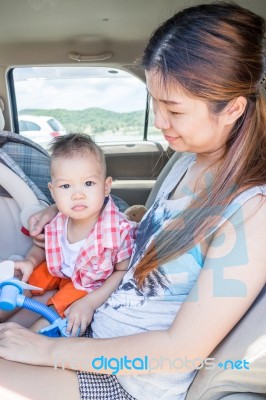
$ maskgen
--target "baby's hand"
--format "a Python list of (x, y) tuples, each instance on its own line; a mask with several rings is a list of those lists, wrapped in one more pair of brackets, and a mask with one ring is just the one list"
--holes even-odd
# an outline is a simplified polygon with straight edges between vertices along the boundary
[(15, 261), (14, 264), (15, 272), (15, 276), (20, 278), (23, 282), (28, 282), (29, 278), (32, 273), (34, 269), (34, 266), (31, 260), (26, 259), (22, 261)]
[(66, 309), (64, 314), (68, 319), (67, 330), (66, 328), (67, 333), (71, 333), (71, 337), (76, 336), (76, 335), (80, 327), (79, 336), (80, 336), (84, 333), (87, 327), (90, 323), (93, 317), (94, 309), (91, 305), (88, 300), (88, 296), (84, 296), (84, 297), (78, 300), (73, 303)]

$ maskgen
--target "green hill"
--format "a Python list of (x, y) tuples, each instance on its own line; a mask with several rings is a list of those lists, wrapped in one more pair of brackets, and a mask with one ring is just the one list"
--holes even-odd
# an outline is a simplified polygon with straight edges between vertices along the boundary
[(68, 132), (76, 132), (92, 134), (107, 132), (113, 133), (118, 132), (128, 132), (143, 131), (145, 111), (139, 111), (120, 113), (98, 108), (90, 108), (82, 110), (49, 109), (24, 109), (19, 111), (19, 115), (28, 114), (26, 115), (45, 116), (50, 116), (55, 118), (62, 123), (62, 124)]

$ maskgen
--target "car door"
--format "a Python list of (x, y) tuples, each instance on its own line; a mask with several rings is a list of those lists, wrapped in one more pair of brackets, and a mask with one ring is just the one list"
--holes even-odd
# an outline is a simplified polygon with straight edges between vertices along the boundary
[(138, 204), (145, 204), (149, 194), (161, 170), (168, 160), (167, 154), (160, 143), (151, 141), (144, 141), (140, 142), (133, 142), (113, 144), (104, 144), (102, 147), (106, 155), (107, 167), (108, 174), (112, 176), (113, 180), (112, 189), (112, 193), (126, 201), (129, 205)]

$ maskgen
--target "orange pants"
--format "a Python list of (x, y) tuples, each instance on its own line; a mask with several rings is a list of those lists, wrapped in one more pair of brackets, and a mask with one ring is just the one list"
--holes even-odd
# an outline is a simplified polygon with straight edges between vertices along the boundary
[(29, 284), (43, 288), (43, 291), (31, 291), (33, 295), (40, 295), (49, 290), (56, 289), (60, 289), (47, 301), (47, 305), (53, 305), (61, 317), (65, 317), (64, 312), (68, 307), (71, 304), (75, 301), (85, 296), (88, 292), (81, 290), (75, 288), (70, 278), (61, 278), (52, 276), (48, 270), (46, 262), (44, 262), (34, 270), (29, 280)]

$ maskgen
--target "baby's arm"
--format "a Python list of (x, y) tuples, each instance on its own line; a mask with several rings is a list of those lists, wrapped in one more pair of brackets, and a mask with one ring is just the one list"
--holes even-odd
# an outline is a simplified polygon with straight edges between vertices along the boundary
[(105, 281), (101, 287), (87, 294), (87, 295), (71, 304), (65, 311), (65, 315), (68, 317), (68, 321), (67, 332), (71, 332), (72, 336), (75, 336), (77, 332), (79, 327), (80, 327), (79, 335), (82, 335), (91, 321), (95, 310), (103, 304), (117, 288), (121, 280), (126, 272), (129, 262), (129, 258), (116, 264), (114, 271), (109, 278), (105, 280)]
[(25, 259), (22, 261), (16, 261), (14, 262), (15, 266), (15, 272), (16, 276), (19, 276), (23, 282), (28, 282), (28, 280), (33, 271), (38, 265), (45, 260), (45, 253), (43, 249), (35, 245), (33, 245), (27, 254)]

